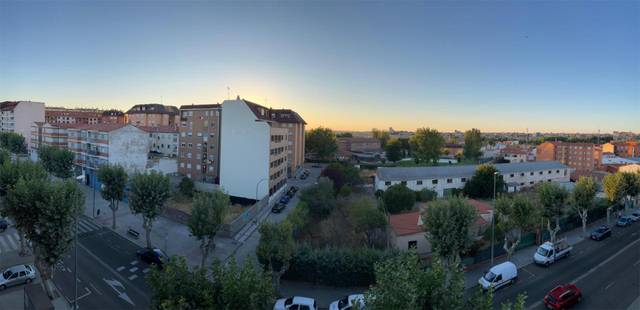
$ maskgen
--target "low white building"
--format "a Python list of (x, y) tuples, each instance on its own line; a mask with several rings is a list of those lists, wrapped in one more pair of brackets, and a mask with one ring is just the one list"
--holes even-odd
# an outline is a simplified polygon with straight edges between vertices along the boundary
[[(465, 184), (473, 175), (477, 166), (473, 165), (466, 165), (462, 166), (407, 167), (378, 167), (375, 178), (375, 190), (385, 190), (394, 184), (403, 184), (414, 191), (418, 191), (425, 188), (436, 191), (439, 197), (444, 197), (446, 192), (463, 188)], [(543, 182), (569, 182), (570, 171), (569, 167), (557, 161), (541, 161), (537, 162), (494, 164), (495, 168), (499, 171), (508, 187), (508, 191), (516, 191), (521, 188), (531, 186)]]
[(603, 153), (602, 156), (602, 164), (605, 165), (614, 165), (635, 164), (640, 164), (640, 160), (637, 160), (633, 158), (626, 158), (618, 156), (612, 153)]

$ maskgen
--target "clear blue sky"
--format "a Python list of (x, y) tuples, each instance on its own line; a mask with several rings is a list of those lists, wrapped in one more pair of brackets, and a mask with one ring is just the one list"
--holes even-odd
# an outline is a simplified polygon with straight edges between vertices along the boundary
[(227, 98), (227, 85), (231, 93), (273, 107), (288, 107), (300, 112), (312, 128), (321, 125), (337, 129), (367, 130), (374, 127), (412, 130), (424, 126), (446, 131), (476, 127), (484, 131), (547, 131), (588, 132), (622, 130), (640, 131), (640, 1), (476, 3), (472, 2), (304, 3), (114, 2), (61, 2), (19, 3), (0, 1), (0, 100), (32, 99), (56, 106), (114, 107), (126, 110), (134, 104), (156, 102), (175, 105), (220, 102)]

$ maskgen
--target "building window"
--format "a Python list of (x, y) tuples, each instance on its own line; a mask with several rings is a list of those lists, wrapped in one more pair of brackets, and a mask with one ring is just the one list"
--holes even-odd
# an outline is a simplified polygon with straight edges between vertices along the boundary
[(189, 163), (187, 163), (187, 168), (190, 169), (191, 169), (191, 164)]
[(534, 172), (530, 172), (530, 175), (533, 176), (534, 174)]
[(540, 171), (539, 174), (542, 175), (543, 173), (543, 171)]
[(466, 178), (461, 178), (461, 182), (464, 183), (466, 182)]
[(180, 167), (183, 168), (185, 167), (184, 163), (180, 163)]
[(437, 179), (433, 179), (435, 180), (432, 180), (432, 184), (438, 184), (438, 180)]
[(559, 174), (560, 172), (560, 170), (555, 170), (557, 171), (555, 172)]
[(415, 240), (413, 240), (408, 242), (408, 249), (417, 249), (417, 241)]
[(201, 165), (199, 164), (197, 164), (196, 167), (196, 169), (200, 170), (201, 169)]
[(510, 174), (510, 177), (513, 178), (514, 176), (514, 174)]
[(530, 181), (529, 184), (533, 185), (534, 183), (534, 181)]
[(453, 181), (453, 179), (449, 178), (447, 179), (447, 183), (452, 183)]
[(553, 172), (550, 170), (549, 169), (548, 174), (551, 174)]
[(523, 176), (526, 174), (522, 173), (520, 175), (521, 177), (525, 177)]
[(423, 181), (421, 180), (419, 180), (417, 181), (416, 182), (417, 185), (422, 185), (423, 183)]
[(405, 186), (407, 185), (407, 181), (401, 181), (401, 184)]
[(385, 185), (387, 186), (391, 185), (391, 182), (389, 181), (385, 181)]

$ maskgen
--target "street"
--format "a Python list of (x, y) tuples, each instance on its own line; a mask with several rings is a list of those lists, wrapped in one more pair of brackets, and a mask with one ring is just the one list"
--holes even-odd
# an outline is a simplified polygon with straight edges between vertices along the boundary
[[(522, 292), (527, 292), (527, 309), (544, 309), (543, 298), (554, 287), (561, 284), (574, 283), (582, 290), (583, 296), (582, 302), (574, 307), (577, 309), (626, 309), (640, 294), (640, 223), (636, 223), (626, 228), (620, 228), (614, 227), (612, 237), (600, 241), (586, 240), (576, 245), (572, 253), (568, 258), (562, 259), (548, 267), (539, 266), (535, 264), (528, 265), (518, 270), (518, 280), (514, 285), (506, 287), (495, 292), (494, 299), (494, 305), (498, 308), (502, 302), (515, 301), (517, 295)], [(472, 293), (473, 288), (467, 292)]]

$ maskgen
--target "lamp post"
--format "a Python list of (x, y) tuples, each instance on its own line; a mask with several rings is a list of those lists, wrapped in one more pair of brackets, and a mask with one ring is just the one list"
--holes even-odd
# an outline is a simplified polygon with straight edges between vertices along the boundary
[[(77, 251), (78, 247), (78, 212), (76, 212), (75, 217), (75, 225), (74, 248), (74, 296), (73, 305), (72, 309), (76, 310), (79, 309), (77, 301), (78, 299), (78, 292), (77, 288), (78, 278), (78, 255)], [(83, 174), (75, 178), (78, 180), (82, 180), (84, 183), (87, 174)]]
[(263, 178), (259, 180), (256, 185), (256, 193), (255, 195), (256, 199), (256, 203), (259, 199), (258, 198), (258, 188), (261, 182), (268, 180), (265, 178)]
[(493, 196), (493, 200), (492, 221), (492, 225), (491, 230), (492, 228), (491, 237), (491, 266), (493, 266), (494, 260), (494, 249), (495, 229), (495, 224), (496, 212), (495, 208), (496, 204), (496, 186), (498, 171), (494, 172), (494, 179)]

